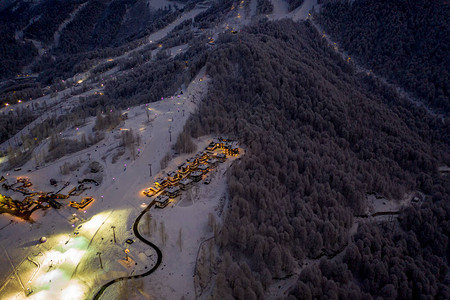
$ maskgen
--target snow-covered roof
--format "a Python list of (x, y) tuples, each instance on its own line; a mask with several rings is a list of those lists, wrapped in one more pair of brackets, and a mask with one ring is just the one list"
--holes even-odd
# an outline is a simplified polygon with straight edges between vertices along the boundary
[(179, 181), (180, 184), (185, 185), (189, 184), (193, 181), (190, 179), (186, 178)]
[(203, 173), (200, 171), (195, 171), (191, 173), (191, 176), (195, 176), (193, 177), (197, 176), (201, 176)]
[(204, 170), (208, 169), (208, 165), (206, 164), (200, 164), (197, 168), (201, 170)]
[(172, 186), (165, 189), (165, 191), (169, 193), (174, 193), (180, 190), (181, 189), (177, 186)]
[(155, 200), (155, 201), (160, 202), (164, 202), (168, 200), (169, 198), (168, 196), (164, 195), (159, 195)]
[(59, 193), (62, 194), (66, 194), (64, 195), (70, 194), (68, 193), (74, 189), (76, 189), (76, 185), (72, 184), (69, 184), (69, 185), (63, 188)]
[(172, 172), (168, 172), (167, 175), (168, 177), (172, 177), (176, 175), (177, 173), (174, 171), (170, 171)]

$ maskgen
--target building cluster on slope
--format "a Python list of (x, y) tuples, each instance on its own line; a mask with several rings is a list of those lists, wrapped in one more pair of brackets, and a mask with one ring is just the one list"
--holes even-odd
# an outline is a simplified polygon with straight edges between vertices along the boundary
[[(16, 182), (9, 184), (7, 179), (3, 175), (0, 179), (1, 186), (6, 192), (11, 191), (16, 194), (11, 196), (0, 193), (0, 213), (7, 213), (21, 218), (28, 221), (32, 221), (31, 214), (38, 209), (47, 209), (51, 207), (58, 209), (62, 207), (61, 200), (65, 200), (72, 196), (78, 196), (84, 191), (90, 188), (85, 185), (85, 183), (80, 183), (76, 186), (65, 183), (62, 188), (55, 192), (51, 192), (33, 191), (29, 189), (32, 185), (32, 184), (28, 177), (20, 177), (16, 178)], [(69, 206), (79, 209), (84, 209), (95, 200), (91, 197), (83, 197), (81, 202), (71, 201), (69, 202)], [(51, 181), (51, 185), (56, 185), (53, 178)], [(22, 201), (14, 199), (13, 198), (19, 198), (23, 197)]]
[[(165, 208), (169, 203), (170, 199), (173, 199), (180, 195), (182, 191), (185, 191), (190, 188), (193, 183), (201, 181), (210, 170), (216, 167), (218, 163), (226, 162), (227, 156), (239, 156), (239, 148), (237, 142), (223, 138), (217, 138), (212, 141), (205, 149), (193, 157), (186, 160), (186, 162), (179, 166), (177, 170), (169, 172), (165, 178), (156, 179), (153, 186), (144, 190), (143, 193), (149, 197), (156, 196), (155, 201), (155, 206), (158, 208)], [(210, 183), (206, 179), (204, 183)]]

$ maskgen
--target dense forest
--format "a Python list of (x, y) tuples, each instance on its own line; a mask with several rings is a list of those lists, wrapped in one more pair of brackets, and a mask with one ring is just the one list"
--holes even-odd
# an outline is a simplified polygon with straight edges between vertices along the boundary
[(52, 43), (53, 41), (54, 35), (61, 23), (65, 20), (69, 18), (71, 12), (73, 12), (83, 1), (69, 1), (49, 0), (39, 4), (31, 9), (31, 14), (39, 17), (24, 29), (24, 37), (39, 40), (45, 43)]
[(16, 41), (15, 34), (16, 27), (21, 27), (26, 25), (23, 19), (19, 18), (20, 15), (26, 14), (26, 10), (25, 5), (21, 5), (12, 13), (5, 10), (0, 12), (0, 79), (4, 79), (16, 75), (21, 72), (21, 67), (30, 63), (35, 55), (37, 55), (37, 50), (30, 41)]
[(362, 64), (376, 73), (384, 76), (412, 92), (430, 106), (435, 109), (446, 112), (450, 112), (449, 93), (450, 56), (448, 55), (450, 46), (449, 7), (448, 2), (443, 0), (376, 0), (372, 1), (356, 0), (354, 1), (327, 1), (322, 7), (318, 20), (325, 30), (347, 51), (358, 59), (358, 63)]
[[(448, 265), (449, 180), (437, 172), (437, 166), (450, 163), (448, 127), (410, 104), (372, 77), (356, 75), (352, 67), (330, 48), (309, 23), (297, 24), (290, 21), (270, 22), (262, 21), (257, 25), (247, 28), (237, 35), (221, 34), (217, 49), (208, 55), (207, 72), (214, 79), (207, 98), (201, 105), (199, 112), (190, 119), (185, 128), (186, 132), (195, 137), (205, 134), (226, 134), (239, 140), (246, 150), (246, 154), (232, 168), (228, 184), (230, 199), (229, 208), (216, 240), (220, 255), (212, 297), (216, 299), (261, 299), (274, 279), (295, 276), (299, 279), (289, 290), (290, 298), (353, 299), (378, 297), (408, 299), (424, 296), (446, 299), (450, 294), (445, 281)], [(373, 192), (395, 201), (414, 189), (429, 195), (422, 207), (410, 207), (402, 211), (393, 230), (369, 221), (362, 222), (357, 233), (351, 237), (348, 232), (355, 222), (355, 216), (363, 213), (367, 207), (365, 194)], [(303, 266), (307, 259), (320, 259), (320, 263)], [(344, 258), (333, 259), (340, 252)]]
[(257, 10), (259, 14), (267, 14), (272, 13), (273, 9), (273, 5), (271, 1), (269, 0), (258, 0), (257, 5)]
[(235, 0), (224, 0), (220, 1), (213, 2), (210, 8), (199, 14), (194, 18), (196, 25), (200, 28), (208, 28), (213, 26), (224, 20), (226, 14), (231, 8)]
[[(148, 1), (144, 0), (91, 0), (85, 1), (49, 0), (35, 2), (19, 1), (14, 5), (4, 9), (0, 13), (0, 79), (10, 78), (25, 71), (31, 71), (40, 75), (37, 81), (46, 85), (51, 84), (58, 79), (66, 79), (79, 72), (85, 71), (87, 66), (92, 66), (92, 57), (103, 57), (113, 54), (122, 54), (125, 49), (133, 48), (144, 37), (174, 21), (182, 12), (193, 8), (196, 1), (192, 1), (183, 8), (179, 8), (175, 5), (158, 10), (150, 9)], [(45, 51), (43, 55), (38, 57), (38, 46), (32, 44), (31, 39), (41, 44)], [(23, 70), (23, 66), (29, 66), (29, 70)]]

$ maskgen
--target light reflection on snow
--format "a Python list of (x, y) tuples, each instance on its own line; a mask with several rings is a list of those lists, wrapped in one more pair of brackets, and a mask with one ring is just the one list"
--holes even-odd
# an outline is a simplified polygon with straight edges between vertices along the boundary
[(78, 264), (85, 252), (85, 251), (80, 250), (72, 248), (73, 249), (69, 249), (65, 254), (65, 256), (68, 262), (70, 262), (74, 265)]
[(110, 212), (103, 212), (93, 216), (90, 220), (84, 223), (83, 224), (83, 229), (88, 231), (91, 232), (95, 232), (99, 227), (106, 219)]
[(70, 285), (63, 290), (61, 294), (65, 296), (63, 297), (67, 300), (72, 300), (82, 299), (83, 297), (84, 291), (82, 285), (78, 283), (78, 281), (73, 282), (72, 280), (70, 284)]
[[(77, 280), (71, 278), (74, 271), (88, 250), (89, 243), (89, 239), (82, 235), (72, 236), (69, 234), (62, 234), (55, 237), (57, 244), (51, 249), (44, 252), (44, 259), (41, 265), (41, 269), (36, 279), (28, 283), (33, 292), (26, 298), (33, 299), (83, 299), (86, 287)], [(82, 224), (81, 229), (90, 235), (94, 234), (106, 220), (110, 212), (103, 212), (94, 216), (88, 221)], [(24, 293), (14, 295), (11, 299), (24, 299)]]

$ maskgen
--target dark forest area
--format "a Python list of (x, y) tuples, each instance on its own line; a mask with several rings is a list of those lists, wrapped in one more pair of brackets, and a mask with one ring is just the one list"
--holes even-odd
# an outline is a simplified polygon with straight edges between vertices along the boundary
[(4, 79), (20, 73), (21, 67), (28, 64), (32, 61), (33, 57), (37, 55), (37, 50), (30, 41), (17, 41), (15, 38), (15, 31), (17, 26), (25, 26), (23, 19), (19, 18), (20, 15), (27, 14), (24, 5), (20, 5), (12, 14), (5, 11), (0, 11), (0, 79)]
[[(22, 1), (0, 12), (0, 79), (10, 78), (23, 72), (23, 67), (28, 66), (33, 73), (39, 73), (38, 81), (43, 84), (48, 85), (53, 83), (59, 79), (65, 79), (85, 70), (94, 63), (93, 58), (122, 54), (127, 49), (135, 47), (140, 41), (144, 37), (174, 21), (184, 10), (192, 9), (195, 5), (189, 4), (180, 9), (176, 6), (151, 11), (146, 0), (96, 0), (82, 1), (48, 0), (35, 3), (26, 2)], [(38, 51), (30, 39), (40, 42), (46, 51), (38, 57)]]
[(359, 63), (405, 88), (421, 99), (432, 108), (448, 113), (450, 109), (449, 97), (450, 49), (449, 5), (447, 1), (441, 0), (379, 0), (371, 1), (358, 0), (354, 1), (329, 1), (323, 5), (318, 20), (325, 30), (334, 39), (339, 42), (341, 47), (357, 58)]
[[(356, 75), (352, 67), (333, 51), (309, 23), (297, 24), (290, 21), (262, 22), (258, 25), (247, 28), (237, 35), (222, 34), (218, 48), (208, 56), (207, 72), (214, 80), (207, 98), (186, 125), (185, 131), (195, 137), (207, 134), (226, 134), (239, 140), (247, 152), (232, 168), (228, 183), (230, 202), (228, 211), (216, 240), (221, 253), (213, 293), (214, 299), (262, 299), (274, 279), (295, 276), (299, 279), (288, 291), (290, 299), (350, 299), (383, 297), (393, 299), (410, 299), (422, 296), (444, 299), (449, 297), (449, 288), (445, 281), (448, 268), (449, 179), (438, 174), (437, 167), (450, 162), (448, 127), (398, 96), (395, 91), (386, 88), (372, 77)], [(366, 208), (366, 193), (377, 193), (395, 201), (414, 189), (429, 195), (422, 207), (409, 207), (401, 212), (394, 230), (363, 220), (356, 234), (351, 237), (349, 232), (356, 219)], [(319, 263), (304, 267), (303, 262), (320, 258)], [(344, 258), (334, 259), (338, 253)]]
[(33, 15), (38, 16), (24, 31), (24, 37), (39, 40), (45, 43), (52, 43), (53, 41), (54, 35), (61, 23), (63, 23), (77, 7), (79, 7), (82, 1), (66, 1), (50, 0), (41, 3), (35, 7), (32, 8), (30, 13)]

